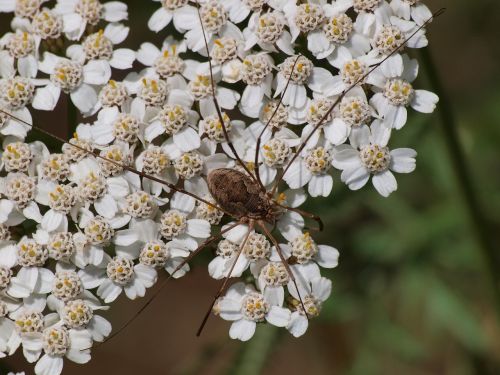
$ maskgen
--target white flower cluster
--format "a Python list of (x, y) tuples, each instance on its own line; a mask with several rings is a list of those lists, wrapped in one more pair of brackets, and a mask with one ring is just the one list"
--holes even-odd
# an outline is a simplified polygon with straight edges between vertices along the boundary
[[(160, 47), (145, 41), (137, 51), (117, 47), (128, 35), (126, 4), (117, 1), (77, 0), (1, 0), (0, 11), (13, 13), (12, 30), (0, 39), (0, 132), (2, 140), (0, 171), (0, 356), (13, 354), (20, 346), (28, 362), (36, 362), (35, 374), (58, 375), (62, 370), (64, 357), (78, 363), (88, 362), (93, 341), (102, 341), (111, 333), (111, 325), (97, 313), (123, 293), (130, 299), (144, 296), (162, 269), (176, 279), (190, 270), (187, 262), (222, 228), (215, 256), (207, 268), (215, 279), (244, 276), (253, 283), (236, 283), (214, 302), (213, 312), (232, 323), (229, 336), (242, 340), (250, 340), (258, 323), (265, 322), (288, 329), (295, 337), (305, 333), (309, 319), (318, 316), (331, 291), (331, 281), (321, 276), (320, 268), (336, 268), (339, 252), (333, 247), (317, 244), (305, 227), (306, 214), (298, 208), (310, 197), (331, 195), (334, 169), (342, 170), (341, 179), (352, 190), (363, 188), (370, 178), (376, 190), (385, 197), (398, 188), (393, 173), (408, 173), (414, 170), (416, 151), (406, 148), (389, 150), (390, 135), (405, 126), (408, 106), (422, 113), (432, 113), (438, 100), (435, 94), (413, 87), (419, 64), (406, 53), (427, 46), (425, 27), (433, 15), (420, 0), (347, 0), (298, 2), (294, 0), (162, 0), (147, 24), (152, 31), (172, 30)], [(280, 243), (268, 232), (227, 214), (210, 194), (208, 173), (223, 167), (254, 174), (279, 212), (274, 223)], [(41, 141), (25, 142), (32, 119), (29, 108), (52, 111), (65, 94), (89, 122), (78, 125), (74, 136), (57, 152), (52, 154)], [(123, 81), (112, 80), (112, 69), (130, 70), (136, 60), (145, 68), (129, 73)], [(277, 190), (282, 179), (287, 186), (282, 193)]]

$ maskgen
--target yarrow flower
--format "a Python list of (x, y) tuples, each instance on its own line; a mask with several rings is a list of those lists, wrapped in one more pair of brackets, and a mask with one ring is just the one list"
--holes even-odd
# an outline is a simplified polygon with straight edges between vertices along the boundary
[(41, 80), (39, 83), (44, 85), (44, 87), (38, 88), (33, 99), (33, 107), (37, 109), (51, 111), (56, 107), (62, 92), (69, 94), (73, 103), (80, 111), (86, 115), (91, 114), (98, 99), (97, 87), (101, 86), (107, 83), (111, 75), (111, 71), (108, 63), (102, 60), (92, 60), (85, 64), (72, 60), (59, 57), (47, 52), (44, 55), (44, 59), (40, 64), (40, 70), (49, 75), (50, 79)]
[(392, 171), (399, 173), (411, 173), (415, 168), (416, 151), (406, 148), (391, 150), (387, 147), (391, 131), (379, 121), (375, 121), (370, 128), (364, 126), (352, 134), (350, 138), (351, 144), (339, 149), (333, 160), (334, 166), (342, 170), (341, 179), (353, 190), (357, 190), (364, 186), (372, 175), (372, 182), (375, 188), (381, 195), (386, 197), (397, 189), (397, 183)]
[(289, 322), (291, 314), (289, 310), (280, 306), (269, 303), (263, 295), (255, 290), (252, 286), (241, 283), (237, 283), (230, 288), (224, 297), (219, 300), (214, 307), (215, 314), (220, 315), (223, 319), (233, 321), (229, 334), (231, 338), (246, 341), (250, 339), (254, 335), (257, 324), (265, 321), (278, 327), (286, 327)]
[(370, 101), (377, 110), (380, 115), (384, 116), (384, 123), (388, 126), (400, 129), (407, 123), (407, 107), (411, 107), (419, 112), (426, 113), (432, 113), (434, 110), (439, 99), (435, 94), (426, 90), (414, 89), (412, 83), (417, 78), (418, 70), (418, 61), (410, 59), (407, 55), (402, 56), (396, 55), (382, 64), (379, 71), (373, 73), (368, 80), (374, 87), (374, 94)]
[(128, 19), (127, 5), (123, 2), (113, 1), (102, 3), (98, 0), (80, 0), (72, 1), (58, 0), (54, 9), (56, 13), (62, 15), (64, 27), (64, 32), (68, 39), (73, 40), (80, 40), (88, 25), (94, 26), (103, 20), (110, 22), (118, 22)]
[(85, 37), (81, 44), (74, 44), (67, 49), (67, 55), (73, 60), (83, 64), (87, 61), (94, 60), (108, 61), (110, 68), (121, 69), (130, 69), (136, 57), (136, 52), (130, 49), (124, 48), (114, 49), (115, 45), (122, 43), (127, 37), (129, 32), (129, 28), (117, 23), (112, 23), (95, 33), (89, 35)]
[[(418, 62), (404, 53), (404, 48), (422, 48), (428, 44), (425, 27), (433, 16), (421, 0), (264, 1), (260, 0), (153, 0), (158, 6), (146, 25), (154, 32), (176, 30), (157, 45), (141, 39), (137, 51), (121, 45), (137, 25), (129, 28), (127, 4), (117, 1), (83, 0), (0, 0), (0, 12), (10, 13), (12, 30), (0, 37), (0, 277), (0, 358), (21, 351), (37, 375), (59, 375), (66, 359), (81, 364), (89, 362), (94, 342), (102, 342), (111, 334), (111, 324), (99, 315), (123, 293), (130, 299), (143, 298), (160, 278), (182, 278), (190, 272), (189, 261), (206, 247), (215, 247), (207, 271), (213, 279), (241, 278), (215, 299), (212, 312), (231, 323), (229, 337), (245, 341), (252, 337), (258, 324), (269, 324), (286, 329), (296, 338), (304, 334), (331, 294), (332, 283), (321, 272), (337, 267), (340, 252), (334, 247), (316, 242), (308, 221), (319, 221), (316, 215), (300, 208), (311, 197), (331, 197), (343, 182), (353, 191), (362, 188), (370, 179), (377, 192), (386, 198), (398, 188), (394, 173), (411, 173), (416, 167), (416, 151), (410, 148), (389, 149), (391, 137), (407, 124), (409, 107), (424, 114), (435, 110), (439, 97), (417, 86)], [(54, 111), (65, 104), (78, 110), (74, 133), (61, 148), (31, 140), (39, 127), (30, 110)]]

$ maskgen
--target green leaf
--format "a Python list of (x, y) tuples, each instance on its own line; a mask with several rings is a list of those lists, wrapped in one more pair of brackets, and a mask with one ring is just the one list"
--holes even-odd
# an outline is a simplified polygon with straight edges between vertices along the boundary
[(486, 343), (478, 315), (471, 310), (470, 305), (472, 301), (468, 300), (444, 284), (441, 280), (434, 278), (430, 283), (429, 293), (427, 303), (427, 309), (428, 317), (437, 329), (444, 328), (463, 345), (471, 350), (477, 351), (481, 351), (485, 349)]

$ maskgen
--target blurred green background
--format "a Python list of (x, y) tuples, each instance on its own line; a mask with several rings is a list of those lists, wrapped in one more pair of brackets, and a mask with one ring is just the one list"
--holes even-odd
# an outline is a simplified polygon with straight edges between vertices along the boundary
[[(398, 178), (399, 190), (388, 199), (381, 198), (371, 187), (353, 193), (340, 183), (337, 173), (332, 197), (315, 200), (307, 207), (323, 217), (327, 229), (317, 240), (338, 247), (341, 253), (340, 266), (325, 275), (333, 280), (333, 295), (326, 303), (320, 318), (312, 321), (308, 333), (299, 340), (273, 328), (259, 327), (255, 338), (248, 343), (235, 342), (228, 338), (228, 323), (212, 317), (201, 338), (195, 338), (195, 331), (218, 285), (207, 276), (206, 259), (198, 259), (191, 274), (167, 287), (156, 301), (128, 329), (108, 343), (95, 349), (91, 363), (81, 367), (65, 361), (66, 374), (310, 374), (500, 374), (500, 305), (498, 301), (500, 218), (500, 88), (499, 84), (500, 38), (500, 2), (491, 0), (428, 0), (433, 10), (447, 6), (447, 12), (429, 27), (430, 50), (416, 55), (422, 62), (419, 87), (437, 90), (435, 72), (443, 86), (439, 111), (429, 116), (413, 112), (405, 128), (393, 136), (393, 146), (409, 146), (418, 150), (417, 172)], [(128, 45), (136, 48), (145, 40), (160, 42), (166, 35), (157, 36), (147, 30), (146, 22), (159, 3), (128, 0), (132, 30)], [(117, 328), (143, 304), (142, 300), (132, 302), (121, 298), (107, 315)], [(1, 361), (13, 370), (30, 372), (19, 352), (14, 358)]]

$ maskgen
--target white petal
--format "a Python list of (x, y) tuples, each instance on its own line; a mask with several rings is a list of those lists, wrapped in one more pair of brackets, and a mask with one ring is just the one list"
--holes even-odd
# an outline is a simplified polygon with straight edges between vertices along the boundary
[(50, 292), (52, 291), (54, 276), (53, 272), (45, 268), (40, 267), (38, 270), (38, 277), (37, 282), (34, 289), (34, 292), (41, 294), (45, 294)]
[(435, 94), (431, 92), (424, 90), (416, 90), (414, 99), (411, 104), (413, 109), (422, 113), (432, 113), (436, 107), (436, 105), (439, 101), (439, 97)]
[(186, 108), (190, 108), (193, 104), (193, 98), (186, 91), (186, 90), (175, 89), (170, 92), (168, 99), (168, 104), (175, 104), (180, 105)]
[(130, 28), (123, 25), (124, 24), (118, 23), (111, 23), (106, 26), (106, 27), (104, 31), (104, 35), (115, 45), (122, 43), (127, 37), (129, 33)]
[(104, 17), (106, 21), (111, 22), (116, 22), (121, 21), (127, 19), (128, 15), (127, 6), (124, 2), (118, 1), (111, 1), (103, 3), (104, 9)]
[[(84, 364), (89, 362), (91, 358), (90, 352), (89, 350), (85, 350), (77, 349), (78, 350), (73, 349), (69, 349), (66, 354), (67, 359), (71, 360), (73, 362), (80, 364)], [(88, 347), (92, 346), (90, 344)]]
[(17, 259), (17, 249), (15, 245), (7, 245), (9, 246), (4, 246), (0, 248), (0, 265), (7, 268), (11, 268), (15, 266)]
[(412, 172), (415, 168), (416, 164), (415, 158), (417, 154), (415, 150), (407, 148), (400, 148), (391, 151), (391, 162), (390, 169), (395, 172), (400, 173), (408, 173)]
[(91, 127), (92, 138), (96, 144), (101, 145), (107, 145), (112, 142), (115, 138), (113, 131), (113, 127), (106, 124), (101, 124), (97, 123)]
[(78, 272), (78, 275), (85, 289), (91, 289), (99, 287), (106, 278), (105, 275), (105, 270), (92, 266), (88, 266)]
[(342, 181), (348, 185), (351, 190), (357, 190), (363, 187), (369, 180), (370, 174), (364, 167), (361, 166), (359, 167), (347, 169), (342, 172), (341, 177)]
[[(247, 85), (244, 90), (243, 93), (240, 104), (244, 107), (251, 110), (258, 111), (262, 102), (264, 95), (264, 87), (261, 85)], [(250, 116), (253, 117), (258, 117), (258, 112), (257, 112), (257, 116)], [(256, 112), (250, 112), (253, 114)]]
[(307, 94), (306, 89), (304, 85), (300, 85), (290, 82), (287, 89), (284, 93), (282, 102), (286, 105), (289, 105), (294, 108), (302, 108), (306, 104), (307, 100)]
[(380, 70), (387, 78), (398, 77), (402, 75), (403, 71), (403, 60), (401, 56), (402, 55), (396, 54), (390, 57), (380, 65)]
[(308, 325), (308, 319), (304, 316), (302, 315), (298, 312), (294, 312), (291, 317), (290, 323), (287, 327), (287, 328), (291, 334), (295, 337), (299, 337), (303, 335), (307, 331)]
[(115, 284), (110, 280), (106, 279), (99, 287), (97, 290), (97, 295), (103, 299), (105, 303), (109, 303), (114, 301), (121, 293), (123, 289), (119, 286)]
[(132, 300), (136, 299), (137, 297), (142, 295), (143, 296), (145, 292), (145, 289), (140, 282), (137, 282), (137, 280), (135, 280), (125, 286), (124, 287), (124, 291), (127, 297)]
[(108, 336), (111, 331), (111, 324), (104, 318), (98, 315), (94, 315), (90, 323), (87, 327), (90, 331), (92, 333), (92, 337), (94, 341), (101, 341)]
[(46, 51), (43, 55), (43, 59), (39, 64), (39, 69), (43, 72), (47, 74), (53, 74), (55, 70), (55, 67), (57, 64), (61, 59), (60, 57), (54, 54), (47, 52)]
[(123, 70), (132, 68), (134, 60), (136, 59), (136, 52), (130, 49), (122, 48), (120, 49), (116, 49), (113, 53), (112, 57), (109, 62), (112, 67)]
[(47, 300), (45, 296), (40, 294), (33, 294), (28, 297), (23, 299), (23, 307), (28, 310), (30, 311), (37, 312), (43, 312), (47, 304)]
[(308, 191), (312, 197), (316, 197), (321, 196), (326, 197), (330, 195), (333, 185), (333, 179), (331, 175), (326, 174), (324, 175), (314, 175), (312, 176), (308, 186)]
[(292, 36), (289, 32), (285, 30), (281, 35), (276, 43), (276, 44), (280, 50), (289, 55), (293, 55), (294, 53), (293, 43), (292, 40)]
[(92, 111), (96, 104), (98, 100), (98, 98), (96, 90), (90, 86), (86, 84), (82, 84), (75, 90), (70, 94), (72, 101), (77, 108), (84, 114), (88, 114)]
[(153, 121), (145, 130), (145, 140), (149, 142), (153, 141), (155, 138), (165, 133), (165, 129), (160, 121)]
[(342, 169), (348, 169), (357, 167), (361, 165), (361, 161), (360, 159), (359, 152), (353, 148), (349, 147), (338, 152), (334, 154), (333, 162), (332, 163), (335, 168)]
[(278, 287), (267, 286), (264, 291), (263, 294), (266, 301), (272, 305), (280, 306), (283, 304), (284, 300), (284, 288), (280, 286)]
[(170, 259), (165, 266), (165, 270), (174, 278), (176, 279), (181, 277), (185, 275), (189, 270), (190, 269), (188, 264), (184, 264), (184, 266), (178, 270), (176, 271), (175, 271), (180, 264), (185, 260), (181, 258), (173, 258), (175, 259)]
[(403, 56), (404, 66), (404, 71), (401, 77), (403, 79), (409, 82), (413, 82), (417, 77), (418, 76), (419, 68), (418, 60), (416, 59), (411, 59), (406, 55)]
[[(11, 279), (11, 284), (17, 284), (24, 287), (30, 291), (30, 292), (34, 290), (39, 276), (38, 267), (22, 267), (18, 272), (16, 276)], [(10, 294), (14, 297), (18, 297), (12, 293)], [(21, 297), (28, 297), (26, 296), (18, 296)]]
[(83, 69), (84, 75), (84, 82), (90, 84), (98, 85), (102, 85), (106, 84), (109, 80), (111, 76), (111, 70), (110, 66), (108, 62), (103, 60), (91, 60), (85, 65)]
[(124, 178), (118, 177), (107, 178), (108, 189), (111, 195), (116, 198), (119, 197), (125, 197), (129, 192), (129, 186), (127, 182)]
[(256, 323), (254, 322), (243, 319), (237, 321), (232, 324), (229, 332), (229, 336), (233, 339), (238, 339), (242, 341), (247, 341), (254, 335), (256, 328)]
[(393, 174), (388, 170), (377, 174), (372, 177), (372, 182), (377, 191), (384, 197), (388, 197), (391, 193), (397, 189), (397, 182)]
[(136, 277), (138, 277), (145, 287), (150, 287), (154, 285), (157, 279), (157, 271), (154, 269), (150, 267), (140, 264), (139, 264), (134, 267), (134, 271), (136, 275)]
[(7, 294), (8, 294), (13, 297), (18, 298), (24, 298), (28, 297), (31, 293), (32, 292), (32, 288), (30, 286), (23, 282), (18, 279), (19, 278), (13, 277), (15, 278), (12, 278), (9, 286), (7, 289)]
[(132, 244), (138, 240), (139, 238), (137, 232), (133, 229), (129, 229), (125, 230), (117, 231), (114, 237), (114, 241), (115, 245), (122, 246), (127, 246)]
[(348, 136), (350, 131), (350, 127), (343, 120), (339, 118), (335, 118), (332, 123), (325, 126), (324, 131), (325, 137), (334, 145), (339, 145), (345, 142)]
[(151, 17), (148, 22), (148, 26), (150, 30), (157, 32), (158, 32), (165, 28), (170, 22), (172, 18), (172, 14), (171, 13), (166, 11), (163, 7), (160, 7)]
[(384, 121), (389, 128), (401, 129), (405, 125), (407, 121), (407, 111), (406, 107), (402, 106), (398, 106), (390, 105), (385, 114)]
[(328, 279), (323, 277), (319, 277), (312, 280), (311, 279), (311, 284), (312, 294), (321, 301), (325, 301), (330, 295), (331, 294), (332, 284), (331, 280)]
[(6, 51), (0, 51), (0, 76), (3, 78), (9, 78), (15, 75), (14, 60), (14, 58)]
[(351, 134), (349, 138), (350, 141), (352, 146), (359, 149), (360, 148), (369, 144), (370, 142), (370, 129), (365, 125), (361, 126), (363, 127), (353, 129), (351, 130)]
[(382, 146), (386, 146), (390, 138), (391, 134), (391, 129), (384, 125), (381, 121), (377, 120), (376, 120), (372, 123), (371, 128), (372, 135), (371, 138), (371, 142), (378, 145)]
[[(242, 255), (241, 254), (238, 258), (236, 253), (233, 257), (225, 262), (223, 276), (226, 277), (240, 277), (244, 271), (248, 269), (250, 263), (249, 259)], [(233, 264), (236, 260), (236, 263), (233, 269)], [(232, 273), (229, 274), (231, 270), (232, 267)]]
[(426, 5), (422, 3), (416, 3), (411, 9), (411, 15), (413, 19), (416, 23), (417, 25), (421, 25), (423, 24), (432, 18), (432, 13)]
[(200, 137), (196, 131), (190, 127), (187, 126), (177, 133), (173, 135), (174, 142), (179, 149), (184, 152), (188, 152), (196, 149), (200, 147), (201, 142)]
[[(241, 243), (248, 232), (249, 228), (245, 225), (237, 225), (237, 226), (227, 232), (223, 235), (224, 238), (234, 243)], [(222, 229), (224, 230), (227, 226), (224, 226)], [(231, 226), (232, 223), (227, 224)]]
[(155, 45), (149, 42), (148, 42), (141, 44), (141, 45), (137, 53), (137, 60), (142, 64), (146, 66), (152, 66), (155, 60), (157, 59), (161, 52), (160, 51)]
[(62, 357), (52, 356), (45, 354), (37, 363), (35, 367), (35, 373), (38, 375), (60, 375), (62, 371), (63, 367), (63, 362), (64, 362)]
[(32, 201), (23, 209), (22, 214), (28, 219), (32, 219), (38, 223), (42, 222), (43, 218), (40, 212), (40, 209), (36, 202)]
[(238, 320), (242, 318), (241, 307), (241, 301), (235, 299), (224, 297), (217, 304), (217, 309), (222, 319), (230, 321), (234, 321)]
[(76, 61), (82, 64), (84, 64), (86, 59), (86, 54), (84, 49), (82, 45), (78, 44), (74, 44), (70, 46), (69, 46), (66, 51), (66, 56), (70, 58), (71, 60)]
[(240, 96), (236, 91), (222, 87), (217, 87), (216, 96), (219, 103), (222, 108), (232, 110), (230, 109), (234, 109), (237, 103), (240, 98)]
[(124, 246), (118, 246), (118, 244), (115, 248), (116, 255), (125, 258), (133, 260), (138, 258), (142, 249), (142, 247), (143, 243), (139, 242), (135, 242), (130, 245)]
[(188, 214), (194, 210), (196, 204), (196, 200), (192, 197), (182, 193), (178, 192), (174, 193), (170, 201), (170, 205), (171, 209), (174, 209), (186, 214)]
[(230, 20), (236, 24), (237, 24), (245, 20), (249, 14), (250, 13), (250, 9), (246, 6), (238, 5), (240, 6), (233, 6), (230, 8), (229, 15)]
[(317, 255), (316, 260), (321, 267), (328, 268), (335, 268), (338, 264), (339, 253), (338, 250), (330, 246), (324, 245), (318, 245), (319, 251)]
[(94, 202), (94, 207), (99, 215), (103, 216), (105, 218), (109, 218), (107, 219), (114, 217), (117, 212), (118, 208), (116, 202), (110, 194), (106, 194), (101, 198)]
[(224, 258), (218, 256), (211, 260), (208, 266), (209, 275), (213, 278), (217, 280), (223, 279), (224, 275), (224, 267), (226, 262)]
[(38, 68), (38, 66), (36, 58), (32, 55), (28, 55), (28, 56), (20, 58), (18, 61), (18, 70), (20, 75), (24, 77), (32, 78), (36, 77)]
[(14, 12), (16, 8), (16, 0), (0, 0), (0, 12), (8, 12), (6, 13)]
[(51, 209), (47, 211), (43, 217), (42, 222), (42, 228), (49, 232), (55, 231), (61, 224), (65, 218), (64, 214), (60, 212), (56, 212), (55, 210)]
[(187, 221), (187, 226), (186, 233), (194, 237), (199, 238), (206, 238), (210, 237), (210, 234), (211, 230), (209, 222), (205, 220), (195, 219), (191, 219)]
[(74, 362), (81, 364), (88, 362), (90, 359), (89, 351), (85, 349), (89, 349), (92, 345), (92, 337), (90, 333), (86, 330), (77, 330), (73, 329), (69, 331), (71, 346), (70, 351), (75, 352), (82, 352), (82, 356), (75, 355), (76, 353), (67, 354), (68, 359)]
[(291, 316), (291, 313), (288, 309), (277, 306), (272, 306), (269, 312), (266, 316), (266, 319), (269, 323), (278, 327), (285, 327), (289, 324)]
[(322, 30), (315, 30), (308, 33), (307, 37), (308, 45), (308, 49), (319, 59), (327, 57), (331, 53), (335, 47), (330, 43), (325, 34)]
[(313, 70), (308, 83), (309, 88), (314, 91), (325, 95), (327, 96), (334, 95), (334, 93), (330, 92), (330, 87), (332, 87), (335, 81), (331, 73), (327, 70), (323, 68), (313, 68)]
[(299, 188), (303, 186), (309, 182), (312, 176), (311, 172), (309, 170), (304, 162), (299, 158), (299, 160), (294, 161), (286, 173), (284, 179), (290, 187), (290, 188), (294, 189)]
[(304, 226), (304, 220), (302, 216), (298, 213), (289, 211), (283, 214), (279, 221), (277, 225), (280, 232), (286, 240), (292, 240), (300, 234), (302, 233), (302, 229)]
[(33, 99), (32, 106), (36, 109), (48, 111), (52, 111), (56, 106), (58, 102), (60, 96), (61, 90), (54, 85), (49, 84), (45, 87), (37, 89)]

